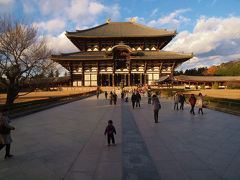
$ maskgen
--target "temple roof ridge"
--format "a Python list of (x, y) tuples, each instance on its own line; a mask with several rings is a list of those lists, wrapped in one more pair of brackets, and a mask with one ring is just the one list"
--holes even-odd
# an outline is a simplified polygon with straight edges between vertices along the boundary
[(147, 26), (133, 22), (108, 22), (110, 23), (105, 23), (101, 25), (97, 26), (87, 29), (81, 30), (77, 30), (74, 32), (66, 32), (66, 36), (71, 37), (71, 36), (82, 37), (157, 37), (170, 36), (174, 37), (177, 33), (176, 31), (168, 31), (165, 29), (159, 29)]

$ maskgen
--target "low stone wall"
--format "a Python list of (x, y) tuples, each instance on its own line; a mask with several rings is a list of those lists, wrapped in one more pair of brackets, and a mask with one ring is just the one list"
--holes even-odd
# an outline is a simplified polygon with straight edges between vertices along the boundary
[(58, 90), (63, 91), (76, 91), (83, 92), (96, 91), (97, 89), (97, 87), (58, 87)]

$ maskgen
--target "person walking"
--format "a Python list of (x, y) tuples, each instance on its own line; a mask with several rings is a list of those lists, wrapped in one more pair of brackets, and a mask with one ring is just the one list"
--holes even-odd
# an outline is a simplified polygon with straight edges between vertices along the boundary
[(174, 96), (174, 111), (175, 109), (178, 110), (179, 96), (177, 92), (176, 92)]
[(136, 97), (136, 107), (140, 107), (141, 96), (139, 92), (137, 92)]
[(152, 103), (154, 112), (154, 117), (155, 123), (158, 123), (158, 114), (161, 107), (160, 101), (159, 100), (157, 96), (158, 95), (153, 95), (152, 99)]
[(11, 134), (11, 130), (15, 130), (15, 128), (14, 127), (10, 125), (10, 121), (8, 109), (4, 109), (0, 118), (0, 150), (5, 147), (6, 152), (5, 155), (5, 160), (6, 158), (10, 158), (14, 155), (10, 154), (10, 150), (12, 141)]
[(100, 92), (98, 90), (97, 92), (97, 100), (99, 97)]
[(126, 92), (125, 95), (125, 102), (128, 102), (128, 92)]
[(133, 93), (131, 98), (132, 104), (133, 109), (134, 109), (136, 100), (137, 97), (136, 97), (135, 93)]
[(121, 100), (124, 101), (124, 94), (125, 94), (123, 90), (121, 93)]
[(114, 91), (113, 97), (114, 105), (116, 105), (117, 99), (117, 95)]
[(185, 98), (184, 94), (180, 94), (179, 98), (180, 106), (180, 110), (184, 110), (184, 102), (186, 101)]
[(194, 116), (195, 115), (194, 108), (196, 103), (196, 99), (194, 95), (195, 94), (191, 94), (191, 97), (189, 98), (189, 102), (191, 106), (190, 114), (191, 112)]
[(150, 92), (148, 92), (148, 104), (151, 104), (152, 96)]
[(113, 93), (111, 91), (109, 95), (110, 105), (112, 105), (113, 97)]
[(113, 123), (111, 119), (110, 121), (109, 119), (108, 124), (105, 130), (104, 135), (106, 136), (107, 134), (107, 139), (108, 145), (109, 147), (112, 139), (112, 145), (115, 145), (114, 132), (116, 136), (116, 131), (114, 125), (113, 127)]
[(108, 94), (106, 90), (105, 92), (105, 98), (107, 101), (107, 99)]
[(203, 98), (202, 93), (199, 93), (199, 98), (198, 96), (197, 104), (199, 108), (198, 110), (198, 114), (200, 114), (200, 111), (203, 115), (203, 108), (202, 110), (203, 106)]

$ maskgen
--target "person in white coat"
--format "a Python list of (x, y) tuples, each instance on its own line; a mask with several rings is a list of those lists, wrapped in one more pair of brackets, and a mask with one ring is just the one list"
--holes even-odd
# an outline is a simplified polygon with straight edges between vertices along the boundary
[(177, 92), (176, 92), (174, 96), (174, 110), (177, 109), (178, 110), (179, 96)]
[(203, 115), (203, 108), (202, 110), (203, 106), (203, 96), (200, 92), (199, 94), (199, 98), (198, 96), (197, 104), (199, 108), (198, 110), (198, 114), (200, 114), (200, 111)]

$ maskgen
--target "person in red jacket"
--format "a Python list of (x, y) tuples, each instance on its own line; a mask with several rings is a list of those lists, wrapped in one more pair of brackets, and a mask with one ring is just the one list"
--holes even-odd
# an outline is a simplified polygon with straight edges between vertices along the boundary
[(108, 125), (105, 130), (104, 135), (107, 135), (108, 145), (109, 146), (110, 146), (110, 142), (112, 139), (112, 145), (115, 145), (114, 132), (116, 135), (116, 132), (115, 127), (111, 124), (113, 124), (112, 120), (109, 120), (108, 123)]
[(195, 105), (196, 103), (196, 99), (194, 95), (195, 94), (191, 94), (191, 97), (189, 98), (189, 102), (191, 106), (190, 114), (191, 112), (194, 116), (195, 115), (194, 110)]

